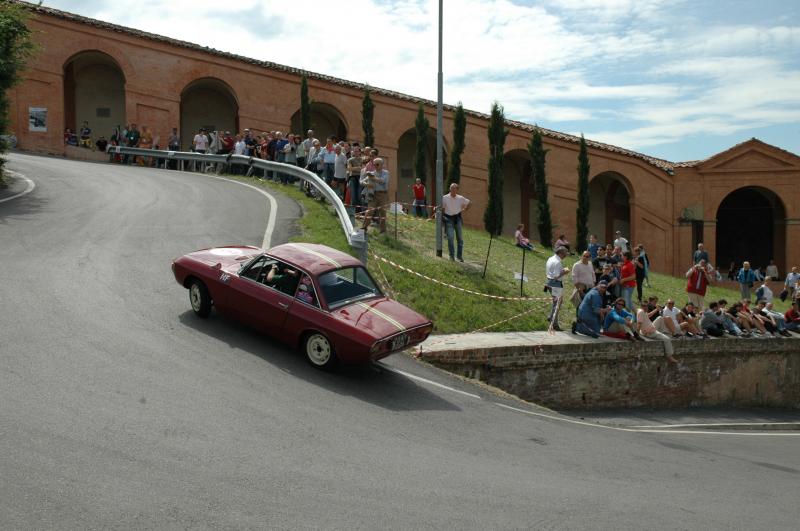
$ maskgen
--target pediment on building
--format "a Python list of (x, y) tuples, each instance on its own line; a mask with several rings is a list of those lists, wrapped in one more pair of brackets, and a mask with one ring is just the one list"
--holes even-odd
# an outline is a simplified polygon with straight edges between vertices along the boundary
[(772, 145), (767, 144), (756, 139), (752, 139), (746, 142), (739, 144), (700, 163), (696, 167), (701, 172), (723, 171), (727, 172), (742, 171), (800, 171), (800, 156)]

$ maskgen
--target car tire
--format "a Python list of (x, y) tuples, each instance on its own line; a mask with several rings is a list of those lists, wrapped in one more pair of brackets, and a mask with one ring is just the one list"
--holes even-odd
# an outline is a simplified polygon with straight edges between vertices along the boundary
[(327, 337), (319, 332), (309, 332), (305, 337), (303, 344), (303, 351), (308, 362), (314, 367), (323, 370), (331, 370), (338, 364), (338, 359), (331, 343)]
[(196, 279), (191, 282), (189, 289), (190, 304), (195, 314), (202, 318), (207, 318), (210, 314), (212, 302), (209, 292), (206, 286), (202, 281)]

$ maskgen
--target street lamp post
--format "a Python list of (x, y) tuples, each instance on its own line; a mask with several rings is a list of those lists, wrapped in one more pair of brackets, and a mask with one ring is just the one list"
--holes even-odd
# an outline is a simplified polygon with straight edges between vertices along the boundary
[(438, 194), (436, 198), (436, 203), (439, 208), (436, 209), (436, 252), (437, 257), (442, 257), (442, 212), (440, 202), (440, 198), (444, 195), (443, 186), (443, 116), (443, 84), (442, 61), (443, 7), (443, 0), (439, 0), (438, 39), (438, 88), (437, 111), (437, 144), (436, 148), (437, 152), (436, 165), (436, 184), (434, 193)]

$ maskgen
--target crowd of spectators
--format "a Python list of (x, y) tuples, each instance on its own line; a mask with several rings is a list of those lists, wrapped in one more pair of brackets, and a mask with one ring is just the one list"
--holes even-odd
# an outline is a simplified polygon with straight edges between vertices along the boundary
[[(682, 338), (735, 337), (790, 337), (794, 333), (800, 334), (800, 314), (797, 309), (800, 298), (800, 274), (795, 266), (787, 276), (780, 295), (781, 300), (791, 299), (791, 306), (784, 314), (775, 310), (773, 304), (774, 295), (768, 284), (770, 275), (758, 276), (747, 261), (737, 270), (732, 263), (733, 273), (728, 276), (740, 284), (742, 298), (729, 304), (727, 300), (705, 301), (709, 286), (724, 279), (720, 272), (709, 263), (709, 256), (701, 242), (693, 254), (692, 264), (686, 271), (685, 304), (679, 305), (670, 297), (662, 307), (657, 297), (643, 297), (643, 286), (649, 286), (650, 261), (643, 245), (637, 245), (630, 252), (628, 242), (618, 230), (614, 243), (602, 246), (592, 234), (589, 244), (571, 270), (560, 262), (570, 251), (564, 245), (558, 246), (546, 265), (547, 285), (553, 296), (553, 304), (549, 319), (558, 331), (557, 308), (562, 297), (563, 279), (570, 272), (574, 290), (569, 298), (577, 309), (571, 332), (597, 338), (601, 335), (634, 341), (647, 339), (663, 341), (666, 354), (672, 362), (672, 339)], [(775, 262), (770, 262), (769, 269), (777, 276)], [(635, 305), (633, 299), (634, 291), (637, 296)]]

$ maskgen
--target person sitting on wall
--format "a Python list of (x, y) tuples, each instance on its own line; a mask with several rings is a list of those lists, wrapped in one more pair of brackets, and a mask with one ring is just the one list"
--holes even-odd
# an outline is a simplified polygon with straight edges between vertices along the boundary
[(718, 308), (722, 317), (725, 330), (731, 335), (737, 337), (749, 337), (750, 335), (749, 331), (744, 331), (738, 326), (738, 319), (733, 316), (727, 307), (728, 303), (725, 299), (720, 299), (718, 302)]
[(792, 332), (800, 334), (800, 305), (797, 300), (794, 300), (791, 307), (787, 311), (784, 315), (784, 319), (786, 324), (786, 329)]
[(599, 337), (601, 330), (601, 324), (607, 311), (604, 302), (607, 286), (607, 282), (601, 281), (585, 295), (579, 306), (577, 314), (577, 321), (572, 324), (572, 334), (578, 333), (595, 338)]
[(603, 335), (610, 337), (619, 339), (638, 340), (643, 340), (636, 329), (634, 322), (634, 316), (625, 310), (625, 300), (619, 297), (614, 303), (614, 305), (605, 317), (603, 329)]
[(70, 128), (66, 128), (64, 135), (64, 141), (65, 145), (78, 146), (78, 139), (74, 132)]
[(80, 146), (86, 148), (91, 149), (92, 145), (91, 141), (91, 137), (92, 131), (88, 124), (88, 121), (84, 121), (82, 127), (80, 131)]
[(674, 351), (671, 338), (665, 334), (657, 330), (657, 328), (651, 320), (651, 315), (657, 315), (658, 310), (649, 311), (647, 302), (641, 302), (640, 307), (637, 311), (636, 318), (638, 330), (641, 336), (653, 340), (659, 340), (663, 342), (666, 359), (671, 363), (677, 363), (677, 360), (673, 357)]
[(688, 337), (697, 336), (701, 338), (705, 338), (707, 337), (700, 327), (700, 315), (698, 314), (698, 310), (692, 302), (687, 302), (687, 304), (679, 311), (678, 318), (682, 325), (686, 323), (686, 334)]
[(100, 136), (98, 140), (94, 143), (98, 151), (105, 152), (108, 145), (108, 141), (106, 140), (104, 136)]
[(715, 337), (722, 337), (725, 333), (725, 325), (723, 316), (720, 308), (718, 302), (712, 301), (709, 306), (702, 314), (700, 321), (700, 327), (705, 334)]

